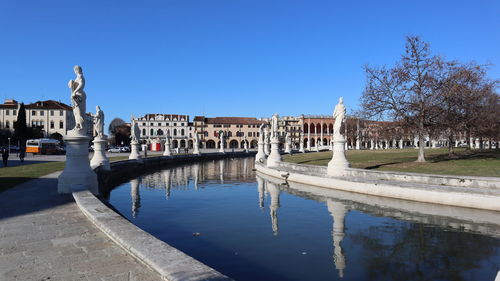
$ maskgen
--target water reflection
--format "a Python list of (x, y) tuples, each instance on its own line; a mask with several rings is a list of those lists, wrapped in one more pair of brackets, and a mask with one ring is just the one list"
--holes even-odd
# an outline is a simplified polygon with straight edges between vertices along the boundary
[(139, 181), (138, 179), (134, 179), (130, 181), (131, 190), (130, 190), (132, 202), (132, 216), (135, 218), (137, 215), (139, 211), (139, 209), (141, 205), (140, 200), (141, 200), (139, 190)]
[[(420, 203), (339, 191), (289, 182), (256, 173), (252, 170), (254, 161), (249, 158), (210, 161), (172, 167), (131, 180), (123, 194), (118, 187), (110, 198), (126, 199), (122, 209), (118, 200), (111, 203), (135, 223), (145, 230), (237, 280), (341, 280), (491, 280), (485, 267), (500, 267), (500, 261), (494, 259), (500, 257), (500, 216), (494, 212)], [(202, 234), (197, 239), (192, 235), (195, 231)], [(148, 206), (140, 211), (141, 203)], [(176, 216), (163, 216), (173, 212)]]
[(340, 202), (336, 202), (328, 199), (327, 204), (328, 210), (332, 216), (334, 221), (333, 226), (332, 234), (333, 238), (334, 252), (333, 258), (335, 267), (339, 273), (339, 277), (343, 278), (344, 272), (345, 267), (346, 269), (346, 263), (341, 244), (342, 240), (345, 236), (344, 232), (344, 228), (345, 216), (347, 211), (345, 206)]
[[(363, 267), (369, 271), (369, 280), (414, 280), (416, 275), (418, 280), (465, 280), (459, 274), (479, 267), (480, 261), (488, 257), (498, 255), (499, 240), (494, 238), (473, 236), (477, 233), (500, 237), (500, 215), (495, 212), (391, 199), (327, 189), (289, 182), (257, 173), (259, 199), (259, 207), (263, 206), (262, 189), (266, 185), (271, 195), (271, 212), (273, 233), (278, 234), (278, 213), (280, 189), (294, 195), (326, 203), (327, 209), (333, 219), (332, 237), (333, 243), (333, 262), (339, 277), (343, 278), (347, 263), (341, 241), (346, 237), (345, 226), (346, 215), (351, 209), (377, 216), (394, 218), (405, 221), (419, 223), (403, 224), (398, 229), (396, 225), (371, 226), (368, 232), (357, 232), (350, 235), (351, 239), (363, 249), (362, 259), (356, 262), (363, 262)], [(464, 264), (457, 262), (458, 258), (468, 256)], [(457, 235), (456, 231), (472, 233), (470, 235)], [(439, 227), (428, 228), (424, 225), (435, 225)], [(454, 231), (443, 231), (444, 227)], [(396, 263), (388, 263), (389, 260)], [(393, 241), (389, 241), (394, 236)]]
[(280, 206), (280, 191), (276, 185), (276, 184), (272, 182), (267, 182), (266, 186), (271, 198), (270, 209), (270, 213), (272, 225), (273, 234), (277, 236), (279, 232), (278, 219), (278, 210)]

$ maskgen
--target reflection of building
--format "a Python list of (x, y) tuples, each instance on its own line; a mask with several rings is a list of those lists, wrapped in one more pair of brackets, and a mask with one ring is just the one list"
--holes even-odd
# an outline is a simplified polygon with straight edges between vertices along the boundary
[[(72, 109), (70, 106), (60, 102), (52, 100), (45, 100), (25, 105), (26, 113), (26, 122), (28, 127), (39, 128), (44, 137), (48, 137), (54, 134), (59, 134), (62, 136), (66, 136), (68, 131), (72, 129), (75, 125), (74, 117)], [(8, 129), (14, 132), (14, 122), (17, 121), (20, 104), (16, 100), (8, 99), (2, 104), (0, 104), (0, 129)], [(88, 135), (92, 137), (92, 124), (93, 126), (92, 117), (87, 113)]]
[(237, 148), (241, 149), (244, 148), (244, 136), (246, 136), (250, 148), (256, 148), (259, 135), (259, 126), (265, 121), (261, 121), (255, 118), (239, 117), (223, 117), (207, 118), (203, 116), (196, 116), (193, 121), (193, 127), (199, 134), (201, 142), (200, 147), (205, 148), (220, 148), (219, 134), (223, 131), (226, 139), (225, 144), (225, 148)]

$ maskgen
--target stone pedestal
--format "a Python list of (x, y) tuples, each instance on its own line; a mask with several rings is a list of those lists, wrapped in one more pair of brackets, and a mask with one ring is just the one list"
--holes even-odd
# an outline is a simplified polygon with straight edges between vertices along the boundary
[(344, 173), (344, 169), (349, 168), (350, 165), (345, 156), (345, 147), (346, 139), (341, 136), (335, 136), (334, 139), (334, 147), (333, 156), (331, 160), (328, 164), (327, 174), (333, 176), (342, 176)]
[(107, 139), (106, 135), (101, 137), (96, 137), (93, 142), (94, 144), (94, 154), (90, 162), (91, 168), (94, 169), (100, 166), (101, 166), (105, 169), (110, 170), (110, 167), (109, 160), (106, 155), (105, 150)]
[(131, 152), (129, 156), (129, 159), (132, 160), (138, 160), (142, 158), (139, 152), (140, 150), (140, 144), (137, 142), (132, 142), (131, 145)]
[(267, 159), (267, 165), (268, 167), (278, 165), (276, 164), (282, 161), (282, 159), (279, 150), (279, 141), (277, 138), (273, 138), (271, 141), (271, 150), (269, 155)]
[(258, 162), (262, 159), (265, 159), (266, 157), (266, 155), (264, 151), (264, 143), (261, 141), (259, 141), (258, 144), (258, 151), (255, 158), (255, 161)]
[(90, 138), (87, 136), (68, 136), (64, 138), (66, 146), (66, 162), (64, 170), (58, 179), (58, 193), (70, 193), (74, 191), (85, 189), (90, 190), (93, 194), (98, 195), (98, 185), (97, 176), (90, 167), (88, 147)]

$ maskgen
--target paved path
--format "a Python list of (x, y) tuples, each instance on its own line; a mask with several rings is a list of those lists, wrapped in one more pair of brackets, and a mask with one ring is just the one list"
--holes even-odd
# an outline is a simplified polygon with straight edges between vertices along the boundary
[(140, 281), (161, 280), (160, 276), (130, 256), (100, 231), (83, 215), (74, 202), (71, 194), (59, 195), (56, 190), (58, 172), (20, 185), (16, 187), (0, 193), (0, 280), (4, 281), (57, 280), (65, 281), (78, 280)]

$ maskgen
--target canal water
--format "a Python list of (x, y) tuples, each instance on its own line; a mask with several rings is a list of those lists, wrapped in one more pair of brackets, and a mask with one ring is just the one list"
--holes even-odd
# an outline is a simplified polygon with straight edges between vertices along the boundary
[(168, 168), (145, 174), (113, 189), (108, 200), (118, 211), (138, 227), (235, 280), (473, 280), (493, 280), (500, 269), (500, 213), (420, 203), (356, 194), (285, 182), (254, 172), (254, 158), (241, 158), (202, 162)]

